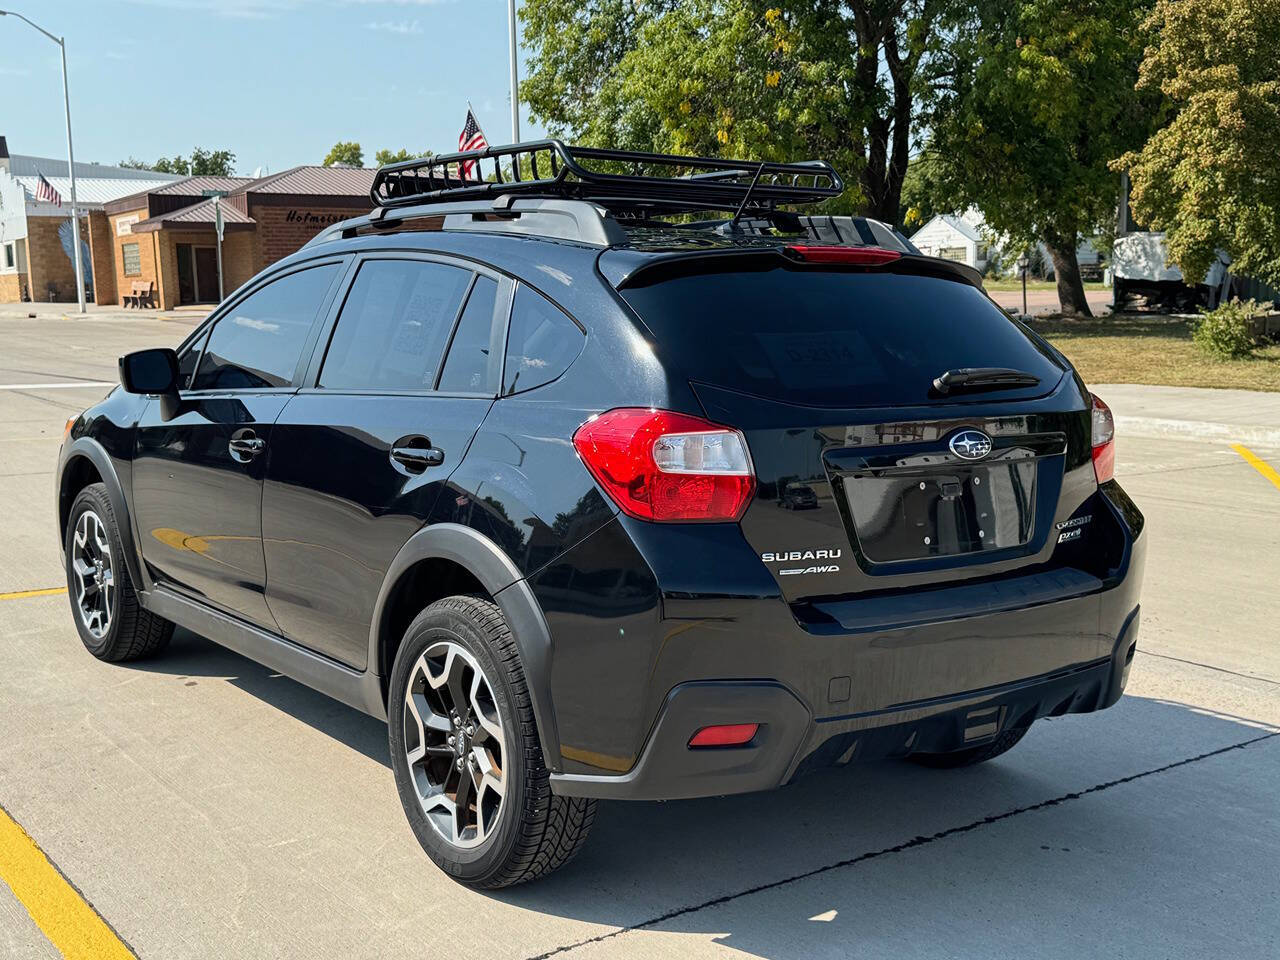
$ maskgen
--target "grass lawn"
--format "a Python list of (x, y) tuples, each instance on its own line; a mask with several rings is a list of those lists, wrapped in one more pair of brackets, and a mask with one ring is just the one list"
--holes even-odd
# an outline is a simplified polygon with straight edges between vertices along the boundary
[[(1016, 278), (1008, 279), (984, 278), (983, 285), (988, 291), (1022, 291), (1021, 280)], [(1056, 293), (1057, 289), (1056, 281), (1028, 280), (1027, 291), (1052, 291)], [(1087, 282), (1083, 284), (1085, 291), (1098, 291), (1109, 290), (1110, 286), (1101, 282)]]
[(1257, 351), (1253, 359), (1221, 360), (1204, 353), (1192, 340), (1189, 320), (1154, 315), (1122, 314), (1115, 317), (1089, 321), (1050, 320), (1031, 324), (1074, 363), (1086, 383), (1129, 383), (1280, 391), (1280, 344), (1272, 344)]

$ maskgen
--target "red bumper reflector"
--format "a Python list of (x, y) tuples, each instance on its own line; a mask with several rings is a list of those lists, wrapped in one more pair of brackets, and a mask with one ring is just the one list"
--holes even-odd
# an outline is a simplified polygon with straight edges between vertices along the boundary
[(718, 725), (704, 727), (698, 730), (690, 740), (688, 746), (692, 748), (739, 746), (749, 743), (755, 736), (759, 728), (759, 723), (750, 723), (746, 724)]
[(831, 246), (809, 245), (788, 245), (787, 249), (793, 252), (807, 262), (816, 263), (861, 265), (870, 266), (880, 265), (900, 259), (903, 254), (899, 251), (877, 247)]

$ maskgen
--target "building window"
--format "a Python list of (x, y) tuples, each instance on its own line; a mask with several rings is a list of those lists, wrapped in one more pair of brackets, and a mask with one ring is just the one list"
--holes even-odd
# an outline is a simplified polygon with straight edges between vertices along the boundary
[(125, 276), (141, 276), (140, 248), (138, 243), (128, 243), (121, 246)]
[(15, 265), (15, 245), (12, 243), (6, 243), (4, 246), (4, 266), (7, 268), (13, 268)]
[(961, 262), (965, 262), (967, 258), (967, 251), (965, 247), (961, 246), (945, 247), (940, 248), (937, 255), (941, 258)]

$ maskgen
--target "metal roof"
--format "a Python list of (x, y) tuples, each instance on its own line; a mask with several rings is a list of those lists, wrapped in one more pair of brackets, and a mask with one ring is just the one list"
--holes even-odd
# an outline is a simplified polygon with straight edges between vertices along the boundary
[[(252, 182), (252, 178), (199, 175), (184, 177), (169, 183), (137, 190), (113, 201), (108, 205), (107, 213), (115, 214), (142, 207), (157, 208), (147, 202), (150, 197), (168, 197), (201, 199), (216, 193), (229, 194)], [(175, 206), (171, 203), (164, 206)]]
[(255, 180), (240, 187), (236, 192), (254, 194), (289, 194), (313, 196), (351, 196), (368, 197), (377, 171), (372, 169), (336, 166), (331, 167), (302, 165)]
[[(211, 198), (201, 202), (133, 224), (131, 229), (133, 233), (154, 231), (169, 227), (213, 227), (215, 220), (213, 200)], [(224, 224), (227, 229), (249, 229), (256, 226), (256, 221), (229, 204), (222, 202), (221, 207)]]
[[(94, 163), (76, 162), (77, 187), (81, 178), (120, 180), (170, 181), (182, 179), (181, 175), (164, 173), (148, 170)], [(15, 154), (9, 157), (8, 171), (16, 177), (43, 175), (52, 182), (55, 177), (66, 178), (68, 174), (67, 161), (62, 159)], [(134, 192), (138, 189), (135, 185)]]
[[(134, 193), (166, 186), (170, 180), (142, 180), (138, 178), (124, 179), (85, 177), (77, 173), (76, 198), (78, 204), (87, 208), (100, 206), (106, 203)], [(28, 194), (28, 207), (49, 208), (51, 212), (59, 210), (56, 206), (35, 201), (39, 175), (18, 175), (13, 178), (21, 184)], [(71, 198), (71, 187), (69, 178), (64, 176), (52, 176), (46, 173), (45, 178), (62, 197), (64, 211), (68, 212)]]
[(200, 197), (204, 196), (206, 191), (213, 192), (230, 193), (251, 182), (253, 178), (247, 177), (198, 175), (185, 178), (148, 192), (160, 195), (167, 195), (171, 194)]

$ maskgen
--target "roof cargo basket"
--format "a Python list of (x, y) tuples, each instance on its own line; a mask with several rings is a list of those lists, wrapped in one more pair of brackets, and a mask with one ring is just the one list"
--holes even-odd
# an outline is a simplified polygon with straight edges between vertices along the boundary
[(812, 204), (841, 194), (844, 181), (826, 161), (783, 163), (692, 157), (570, 146), (554, 138), (460, 153), (427, 157), (386, 165), (377, 171), (370, 194), (375, 206), (387, 208), (504, 196), (587, 200), (601, 205), (616, 215), (643, 217), (652, 214), (674, 214), (711, 210), (771, 211), (779, 204)]

